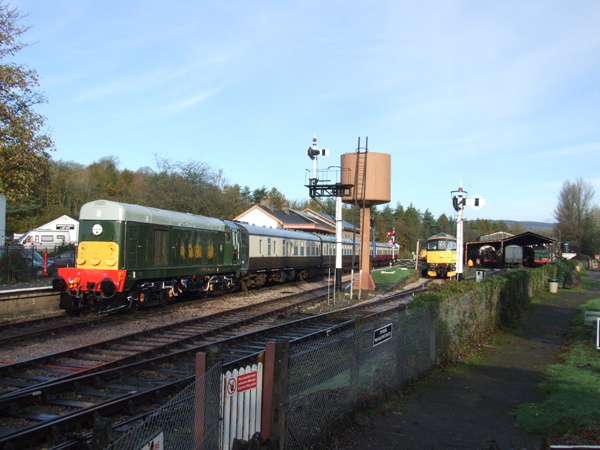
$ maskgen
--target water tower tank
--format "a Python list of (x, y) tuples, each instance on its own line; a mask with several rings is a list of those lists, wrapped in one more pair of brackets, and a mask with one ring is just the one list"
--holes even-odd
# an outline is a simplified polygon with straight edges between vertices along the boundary
[[(389, 203), (391, 199), (391, 156), (388, 154), (371, 152), (365, 153), (352, 152), (341, 155), (341, 162), (343, 177), (342, 183), (356, 185), (351, 191), (350, 195), (342, 198), (342, 202), (353, 204), (356, 196), (360, 207), (364, 199), (367, 207), (380, 204)], [(365, 172), (365, 163), (366, 165), (366, 180), (363, 175)], [(358, 171), (358, 179), (355, 177)]]

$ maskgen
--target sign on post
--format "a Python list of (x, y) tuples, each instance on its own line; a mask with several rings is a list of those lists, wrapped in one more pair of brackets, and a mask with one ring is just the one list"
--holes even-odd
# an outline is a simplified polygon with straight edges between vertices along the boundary
[(158, 432), (146, 443), (146, 444), (139, 448), (139, 450), (163, 450), (164, 446), (163, 445), (163, 432), (162, 430)]
[(391, 323), (384, 326), (374, 330), (373, 337), (373, 347), (374, 347), (382, 343), (391, 339), (392, 337), (392, 328), (393, 324)]

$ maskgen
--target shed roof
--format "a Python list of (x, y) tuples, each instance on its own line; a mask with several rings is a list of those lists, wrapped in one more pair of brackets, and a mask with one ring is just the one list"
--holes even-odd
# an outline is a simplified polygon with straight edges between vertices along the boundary
[(467, 243), (466, 246), (475, 249), (490, 245), (497, 249), (510, 245), (529, 246), (539, 245), (551, 243), (555, 243), (557, 241), (529, 231), (518, 235), (513, 235), (502, 239), (479, 241)]

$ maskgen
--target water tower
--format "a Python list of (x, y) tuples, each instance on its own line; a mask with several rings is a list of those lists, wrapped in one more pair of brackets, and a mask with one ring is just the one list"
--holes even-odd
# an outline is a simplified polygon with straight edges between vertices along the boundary
[(391, 178), (391, 154), (368, 152), (368, 137), (365, 148), (361, 151), (359, 138), (357, 152), (342, 154), (341, 159), (342, 173), (350, 178), (345, 182), (354, 185), (349, 195), (341, 197), (344, 203), (354, 205), (361, 210), (359, 226), (360, 230), (360, 263), (361, 277), (359, 281), (362, 290), (375, 290), (376, 288), (370, 273), (370, 248), (369, 250), (371, 221), (370, 207), (390, 202), (391, 198), (390, 182)]

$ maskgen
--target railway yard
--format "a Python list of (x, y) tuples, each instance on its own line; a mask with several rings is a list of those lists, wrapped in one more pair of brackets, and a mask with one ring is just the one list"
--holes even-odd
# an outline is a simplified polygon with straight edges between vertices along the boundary
[(79, 448), (92, 440), (92, 425), (95, 415), (110, 418), (115, 435), (119, 435), (141, 421), (166, 400), (194, 380), (195, 354), (216, 343), (221, 349), (224, 363), (243, 359), (264, 349), (266, 342), (283, 336), (293, 340), (323, 333), (366, 315), (397, 308), (423, 288), (406, 289), (395, 294), (361, 302), (334, 302), (331, 289), (325, 281), (288, 283), (281, 286), (179, 303), (116, 316), (82, 315), (78, 317), (58, 316), (5, 324), (0, 329), (0, 346), (2, 353), (0, 369), (0, 448), (7, 450), (25, 448)]

